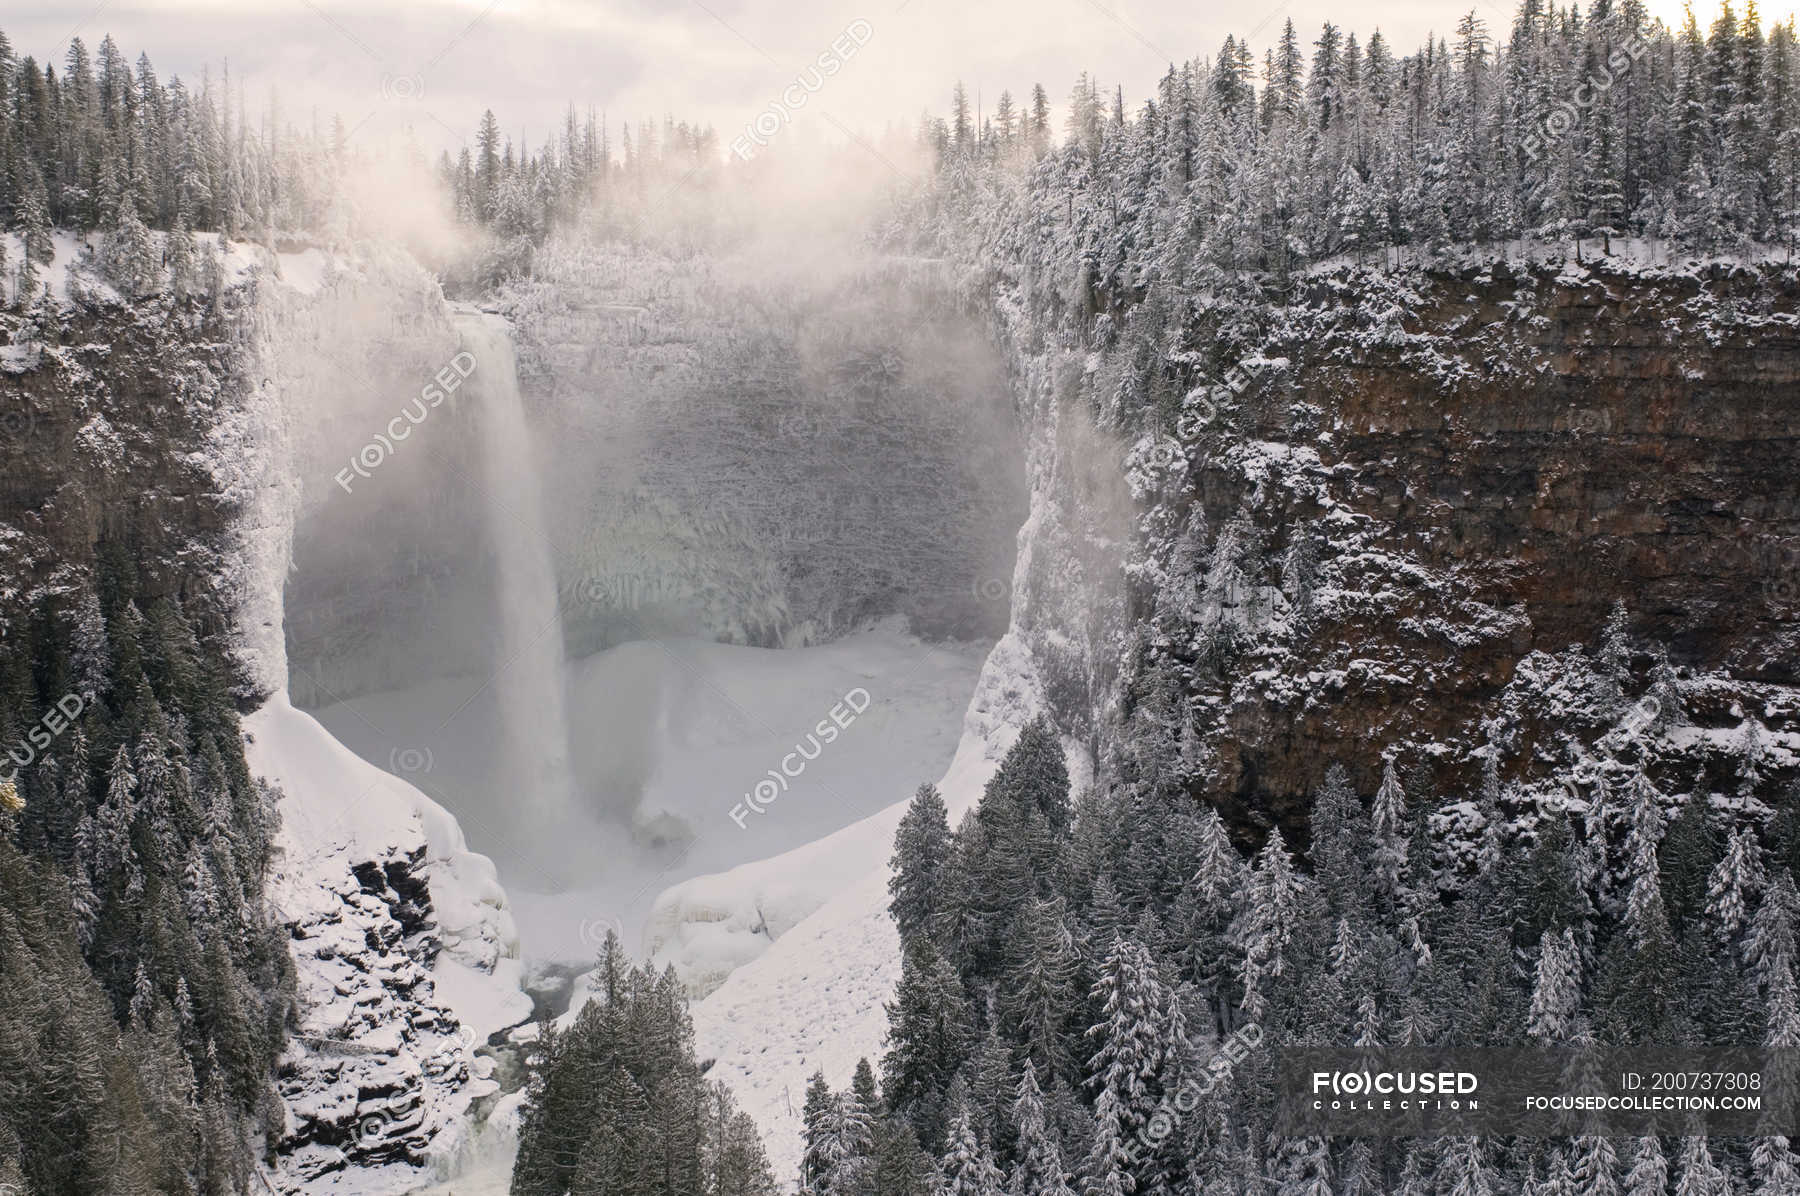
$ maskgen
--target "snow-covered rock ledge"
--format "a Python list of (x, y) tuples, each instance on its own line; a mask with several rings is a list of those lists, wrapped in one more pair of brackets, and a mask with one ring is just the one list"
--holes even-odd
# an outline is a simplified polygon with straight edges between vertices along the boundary
[(469, 850), (455, 819), (416, 788), (353, 755), (281, 693), (245, 719), (247, 757), (253, 773), (281, 787), (280, 854), (268, 887), (274, 913), (290, 928), (299, 992), (299, 1025), (280, 1064), (278, 1085), (287, 1107), (287, 1133), (267, 1178), (279, 1192), (352, 1192), (364, 1196), (407, 1191), (444, 1169), (468, 1145), (471, 1103), (498, 1091), (493, 1060), (477, 1052), (490, 1036), (530, 1017), (532, 1002), (522, 990), (515, 930), (490, 860)]

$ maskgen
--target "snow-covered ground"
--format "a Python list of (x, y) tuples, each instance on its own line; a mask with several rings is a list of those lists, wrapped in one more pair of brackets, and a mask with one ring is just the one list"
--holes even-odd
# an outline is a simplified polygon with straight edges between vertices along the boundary
[[(899, 800), (944, 770), (954, 752), (986, 646), (925, 644), (891, 621), (825, 645), (791, 650), (756, 649), (691, 639), (631, 642), (571, 664), (568, 677), (571, 759), (586, 816), (580, 822), (520, 835), (518, 797), (494, 771), (494, 686), (463, 678), (353, 700), (318, 711), (319, 722), (365, 759), (404, 776), (455, 814), (476, 847), (496, 854), (529, 967), (588, 963), (610, 927), (637, 953), (645, 949), (644, 922), (659, 891), (685, 878), (723, 871), (809, 844)], [(673, 940), (664, 952), (699, 990), (714, 987), (727, 971), (811, 912), (806, 903), (771, 906), (756, 942)], [(795, 773), (771, 802), (756, 794), (759, 780), (774, 788), (771, 771)], [(839, 711), (829, 743), (817, 729)], [(840, 876), (842, 860), (810, 870)]]
[[(268, 892), (275, 915), (291, 929), (299, 990), (298, 1030), (281, 1062), (291, 1141), (272, 1175), (279, 1189), (368, 1194), (406, 1191), (422, 1174), (413, 1163), (422, 1155), (442, 1164), (466, 1148), (470, 1101), (497, 1091), (491, 1059), (473, 1053), (490, 1035), (529, 1018), (533, 1003), (523, 990), (513, 922), (490, 860), (471, 852), (454, 818), (407, 782), (363, 761), (334, 740), (318, 722), (277, 694), (245, 720), (246, 754), (252, 773), (281, 787), (279, 851)], [(419, 927), (412, 889), (422, 880), (430, 895), (430, 919)]]
[[(779, 891), (801, 919), (693, 1008), (698, 1056), (717, 1060), (709, 1074), (728, 1085), (760, 1128), (776, 1178), (786, 1184), (797, 1174), (802, 1147), (800, 1113), (807, 1078), (822, 1068), (835, 1086), (847, 1082), (859, 1056), (878, 1064), (886, 1029), (886, 1007), (899, 977), (899, 939), (886, 910), (888, 867), (894, 834), (907, 803), (904, 799), (816, 843), (720, 876), (702, 877), (671, 890), (658, 901), (653, 926), (669, 926), (703, 908), (735, 920)], [(938, 781), (953, 827), (973, 805), (1022, 726), (1042, 708), (1040, 684), (1028, 648), (1010, 633), (990, 652), (963, 718), (963, 736), (953, 759)], [(1087, 775), (1084, 756), (1071, 751), (1070, 766), (1076, 779)]]

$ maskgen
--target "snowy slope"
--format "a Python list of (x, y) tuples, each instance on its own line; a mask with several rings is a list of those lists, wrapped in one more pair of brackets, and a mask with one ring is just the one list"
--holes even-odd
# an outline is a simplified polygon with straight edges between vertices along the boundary
[(516, 933), (490, 861), (469, 851), (455, 819), (412, 786), (358, 758), (279, 693), (244, 721), (251, 771), (282, 788), (279, 860), (270, 878), (269, 897), (278, 917), (291, 928), (300, 1000), (300, 1028), (281, 1061), (279, 1085), (287, 1107), (288, 1134), (269, 1179), (278, 1190), (369, 1194), (408, 1191), (424, 1177), (420, 1167), (444, 1164), (463, 1147), (470, 1101), (497, 1092), (492, 1061), (473, 1052), (494, 1033), (529, 1018), (532, 1002), (521, 989)]
[[(893, 836), (906, 804), (903, 800), (818, 842), (764, 861), (676, 886), (659, 897), (652, 919), (652, 943), (729, 953), (717, 940), (743, 943), (760, 907), (775, 908), (796, 923), (734, 972), (693, 1010), (699, 1057), (717, 1059), (711, 1074), (729, 1086), (761, 1129), (775, 1174), (784, 1183), (797, 1173), (801, 1149), (799, 1112), (807, 1079), (821, 1067), (835, 1083), (844, 1083), (861, 1055), (877, 1061), (886, 1029), (885, 1006), (899, 977), (899, 943), (888, 913), (886, 886)], [(966, 714), (961, 744), (940, 785), (953, 824), (971, 807), (1024, 723), (1041, 708), (1041, 686), (1027, 647), (1011, 633), (991, 651)]]

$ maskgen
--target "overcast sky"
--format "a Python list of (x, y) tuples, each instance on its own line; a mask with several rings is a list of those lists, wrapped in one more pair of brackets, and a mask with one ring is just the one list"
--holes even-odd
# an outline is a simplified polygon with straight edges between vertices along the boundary
[[(961, 78), (989, 113), (1002, 87), (1021, 95), (1040, 81), (1059, 105), (1079, 71), (1091, 71), (1108, 87), (1122, 83), (1129, 103), (1142, 100), (1171, 60), (1213, 53), (1228, 32), (1250, 37), (1259, 57), (1290, 17), (1309, 46), (1327, 17), (1364, 37), (1378, 26), (1399, 52), (1410, 51), (1430, 32), (1447, 33), (1469, 0), (1385, 0), (1353, 9), (1317, 0), (959, 0), (360, 0), (82, 0), (74, 2), (8, 3), (0, 24), (18, 52), (61, 62), (69, 37), (79, 34), (93, 47), (109, 32), (131, 58), (146, 50), (160, 74), (193, 77), (228, 62), (258, 112), (273, 87), (291, 120), (340, 113), (363, 144), (400, 136), (410, 128), (431, 150), (465, 141), (482, 109), (491, 106), (512, 138), (539, 142), (569, 103), (606, 110), (611, 124), (665, 115), (714, 124), (727, 145), (830, 47), (854, 24), (865, 40), (796, 117), (803, 135), (839, 137), (842, 129), (875, 134), (892, 122), (909, 128), (926, 107), (942, 113), (952, 84)], [(1492, 32), (1503, 32), (1511, 21), (1511, 0), (1473, 0)], [(1652, 11), (1673, 21), (1681, 10), (1676, 0), (1650, 0)], [(1764, 17), (1792, 10), (1789, 1), (1764, 6)], [(1707, 21), (1714, 5), (1695, 9)]]

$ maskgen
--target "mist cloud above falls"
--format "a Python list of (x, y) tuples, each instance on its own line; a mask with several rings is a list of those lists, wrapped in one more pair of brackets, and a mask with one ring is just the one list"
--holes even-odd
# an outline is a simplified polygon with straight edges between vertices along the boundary
[[(147, 50), (161, 73), (196, 82), (208, 66), (216, 77), (225, 61), (254, 108), (274, 89), (288, 118), (301, 127), (341, 116), (360, 147), (412, 139), (433, 156), (470, 138), (482, 111), (492, 108), (515, 143), (539, 144), (559, 130), (567, 105), (606, 111), (612, 127), (667, 115), (715, 127), (724, 146), (856, 20), (867, 21), (873, 35), (782, 136), (821, 142), (875, 141), (889, 125), (910, 132), (922, 110), (942, 111), (958, 78), (989, 113), (1003, 87), (1019, 98), (1041, 82), (1059, 108), (1077, 74), (1085, 70), (1133, 98), (1147, 95), (1170, 62), (1213, 53), (1228, 32), (1268, 47), (1290, 16), (1309, 41), (1322, 20), (1344, 21), (1342, 11), (1319, 0), (1244, 10), (1204, 8), (1162, 0), (1154, 4), (1011, 0), (950, 7), (937, 0), (704, 0), (629, 0), (611, 5), (568, 0), (445, 0), (437, 3), (264, 0), (250, 7), (221, 0), (150, 0), (103, 6), (60, 0), (8, 12), (5, 26), (19, 53), (59, 62), (71, 35), (95, 45), (109, 32), (124, 46)], [(1380, 26), (1393, 44), (1410, 45), (1447, 24), (1443, 10), (1419, 0), (1385, 8)]]

